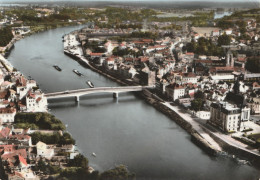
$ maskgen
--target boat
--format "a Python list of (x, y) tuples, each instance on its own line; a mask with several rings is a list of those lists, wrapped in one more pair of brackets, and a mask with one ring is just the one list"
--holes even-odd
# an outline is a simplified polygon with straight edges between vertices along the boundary
[(92, 88), (94, 88), (94, 85), (93, 84), (89, 79), (86, 83)]
[(96, 157), (96, 153), (95, 155), (94, 151), (91, 155), (95, 157)]
[(73, 69), (73, 72), (79, 76), (80, 76), (84, 75), (78, 71), (79, 70)]
[(59, 67), (60, 66), (55, 65), (53, 66), (56, 70), (61, 71), (63, 70)]

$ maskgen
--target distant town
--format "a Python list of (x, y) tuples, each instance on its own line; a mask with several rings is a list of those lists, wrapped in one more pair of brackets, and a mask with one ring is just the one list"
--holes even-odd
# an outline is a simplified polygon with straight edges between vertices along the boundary
[[(47, 179), (51, 177), (58, 179), (66, 178), (73, 179), (73, 175), (82, 175), (87, 179), (118, 179), (117, 171), (123, 171), (123, 179), (135, 179), (134, 174), (128, 172), (125, 166), (121, 165), (112, 170), (100, 174), (88, 165), (88, 160), (76, 148), (75, 141), (67, 131), (63, 123), (48, 112), (47, 96), (41, 90), (36, 81), (25, 76), (14, 67), (6, 59), (11, 52), (15, 42), (37, 32), (74, 24), (83, 24), (84, 27), (63, 36), (59, 41), (64, 41), (64, 53), (91, 69), (123, 85), (132, 86), (143, 86), (142, 92), (138, 92), (147, 102), (167, 115), (191, 134), (207, 153), (214, 154), (225, 151), (247, 159), (239, 163), (259, 165), (260, 161), (260, 17), (260, 9), (236, 9), (208, 8), (188, 10), (184, 9), (175, 9), (171, 10), (122, 7), (93, 8), (25, 6), (26, 7), (0, 7), (0, 78), (0, 142), (1, 168), (5, 174), (1, 174), (3, 179)], [(94, 84), (88, 81), (90, 88), (94, 88)], [(71, 92), (64, 90), (63, 94), (67, 95)], [(60, 72), (59, 66), (54, 67)]]

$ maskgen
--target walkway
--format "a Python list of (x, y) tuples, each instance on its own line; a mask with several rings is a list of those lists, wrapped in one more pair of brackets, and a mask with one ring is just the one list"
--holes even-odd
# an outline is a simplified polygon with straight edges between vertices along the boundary
[(178, 114), (185, 120), (189, 122), (198, 133), (210, 144), (215, 148), (218, 150), (221, 150), (221, 148), (218, 144), (206, 131), (208, 131), (224, 141), (228, 144), (235, 147), (243, 150), (249, 152), (258, 156), (260, 156), (260, 154), (257, 149), (251, 149), (245, 144), (231, 137), (231, 135), (228, 135), (224, 134), (215, 128), (208, 124), (206, 124), (206, 120), (203, 120), (199, 118), (192, 117), (192, 115), (186, 112), (178, 106), (173, 106), (168, 102), (164, 102), (166, 103), (162, 103), (174, 111)]

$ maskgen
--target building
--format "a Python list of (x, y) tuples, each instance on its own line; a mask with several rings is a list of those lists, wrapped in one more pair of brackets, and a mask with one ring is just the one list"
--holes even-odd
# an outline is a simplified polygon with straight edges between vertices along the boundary
[(212, 103), (210, 107), (210, 112), (211, 114), (209, 122), (222, 130), (226, 132), (234, 132), (241, 131), (247, 129), (245, 123), (245, 122), (249, 121), (250, 115), (250, 108), (245, 107), (241, 108), (237, 107), (237, 105), (228, 103), (229, 102), (221, 102), (217, 103)]
[(234, 63), (233, 52), (232, 54), (231, 50), (229, 50), (226, 55), (226, 66), (229, 67), (234, 67)]
[(16, 113), (16, 109), (12, 108), (0, 108), (0, 124), (3, 123), (7, 123), (14, 122), (14, 118)]
[(178, 84), (174, 83), (175, 84), (171, 84), (167, 86), (166, 87), (166, 94), (168, 98), (170, 98), (174, 101), (184, 96), (185, 94), (185, 87), (182, 86)]
[(47, 110), (47, 98), (39, 91), (34, 91), (36, 92), (30, 91), (29, 91), (26, 97), (26, 110), (29, 112), (46, 112)]
[(179, 74), (182, 76), (182, 83), (192, 83), (196, 84), (197, 82), (197, 78), (195, 74), (191, 72), (187, 72), (189, 73), (183, 73)]
[(51, 159), (54, 155), (54, 149), (49, 149), (47, 145), (44, 143), (40, 141), (36, 144), (37, 153), (37, 157), (44, 157), (48, 159)]

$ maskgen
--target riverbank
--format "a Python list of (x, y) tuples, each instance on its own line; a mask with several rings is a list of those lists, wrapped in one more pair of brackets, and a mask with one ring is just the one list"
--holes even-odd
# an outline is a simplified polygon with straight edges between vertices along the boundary
[[(174, 121), (191, 135), (191, 140), (204, 150), (209, 154), (211, 155), (215, 155), (221, 151), (221, 149), (217, 144), (212, 138), (208, 136), (207, 138), (214, 143), (209, 143), (203, 136), (203, 135), (193, 128), (194, 127), (177, 113), (163, 104), (164, 102), (165, 101), (158, 97), (153, 95), (153, 93), (148, 90), (144, 90), (144, 92), (140, 93), (135, 93), (137, 94), (144, 99), (147, 103), (151, 105)], [(114, 74), (106, 70), (100, 66), (99, 67), (87, 60), (83, 55), (82, 50), (75, 50), (74, 48), (74, 52), (70, 50), (64, 50), (65, 54), (79, 62), (82, 65), (89, 68), (94, 71), (122, 85), (139, 85), (131, 81), (129, 81), (125, 79), (120, 79)], [(204, 133), (204, 137), (205, 135), (207, 133)], [(203, 131), (202, 129), (199, 130)]]
[[(79, 23), (73, 22), (69, 23), (66, 23), (62, 25), (52, 26), (43, 26), (45, 25), (39, 26), (32, 26), (30, 32), (23, 35), (15, 35), (13, 39), (9, 42), (9, 44), (4, 47), (1, 47), (3, 50), (1, 54), (6, 58), (10, 55), (11, 51), (15, 48), (15, 42), (16, 42), (22, 39), (32, 35), (38, 33), (53, 29), (64, 27), (77, 25)], [(88, 22), (83, 22), (83, 24), (87, 23)]]
[[(242, 148), (236, 147), (230, 142), (223, 140), (225, 143), (221, 142), (221, 138), (216, 138), (212, 132), (204, 127), (201, 123), (196, 121), (195, 119), (191, 117), (187, 121), (187, 115), (186, 117), (180, 112), (168, 103), (168, 104), (148, 90), (145, 90), (145, 92), (137, 94), (146, 100), (145, 101), (167, 116), (174, 121), (179, 125), (191, 135), (191, 140), (206, 152), (211, 155), (222, 154), (220, 153), (224, 150), (237, 156), (247, 160), (257, 162), (252, 164), (257, 165), (260, 159), (260, 158), (257, 154), (253, 153), (248, 150)], [(65, 50), (64, 53), (76, 60), (82, 65), (89, 68), (94, 71), (122, 85), (138, 85), (130, 81), (123, 79), (119, 79), (116, 75), (100, 66), (96, 66), (96, 65), (90, 62), (81, 54), (76, 55), (71, 52)]]

